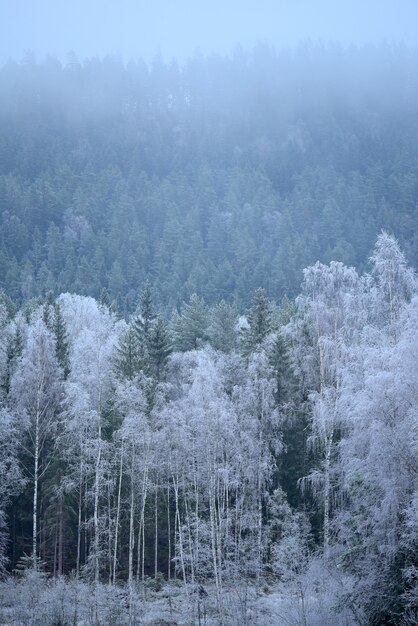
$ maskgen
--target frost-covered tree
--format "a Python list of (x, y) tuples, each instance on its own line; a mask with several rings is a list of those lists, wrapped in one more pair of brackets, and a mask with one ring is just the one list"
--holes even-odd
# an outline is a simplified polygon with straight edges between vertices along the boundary
[(413, 270), (409, 267), (396, 239), (383, 231), (379, 236), (370, 259), (372, 266), (372, 275), (375, 280), (375, 287), (370, 294), (372, 300), (374, 323), (379, 326), (386, 325), (394, 340), (396, 340), (397, 328), (397, 323), (404, 304), (410, 300), (412, 296), (417, 290), (417, 279)]
[(129, 520), (128, 543), (128, 582), (131, 590), (134, 578), (135, 524), (139, 516), (137, 552), (138, 557), (137, 571), (143, 571), (144, 565), (145, 509), (149, 487), (148, 480), (151, 457), (151, 430), (146, 415), (146, 399), (141, 378), (118, 383), (115, 390), (115, 404), (122, 421), (120, 429), (115, 433), (115, 437), (118, 442), (119, 465), (118, 469), (116, 514), (114, 540), (113, 565), (113, 582), (115, 582), (119, 545), (119, 530), (122, 511), (121, 492), (123, 476), (126, 476), (128, 481), (128, 495), (127, 499)]
[(406, 609), (406, 598), (416, 583), (411, 575), (416, 567), (416, 538), (410, 530), (416, 521), (414, 504), (418, 488), (418, 474), (417, 469), (418, 447), (417, 419), (418, 413), (418, 384), (416, 379), (418, 334), (418, 301), (416, 297), (400, 312), (396, 344), (393, 335), (393, 324), (385, 325), (383, 332), (371, 327), (365, 334), (359, 348), (355, 377), (348, 366), (345, 372), (342, 400), (347, 408), (347, 417), (350, 427), (340, 444), (341, 458), (341, 473), (345, 498), (342, 510), (336, 521), (341, 548), (341, 560), (345, 568), (354, 575), (355, 584), (351, 600), (356, 610), (364, 615), (368, 623), (383, 623), (389, 619), (393, 620)]
[(347, 354), (347, 348), (358, 336), (367, 317), (367, 313), (362, 306), (363, 300), (363, 284), (354, 268), (347, 268), (340, 262), (331, 262), (328, 266), (318, 263), (304, 270), (304, 281), (302, 287), (302, 294), (296, 299), (297, 309), (296, 317), (285, 328), (286, 335), (291, 343), (291, 354), (295, 371), (309, 395), (311, 410), (311, 428), (310, 441), (319, 465), (311, 473), (307, 480), (321, 496), (323, 505), (323, 543), (326, 555), (330, 542), (330, 524), (331, 504), (333, 487), (332, 482), (333, 464), (335, 459), (337, 440), (342, 418), (339, 403), (341, 388), (341, 369)]
[(275, 461), (282, 448), (279, 417), (274, 398), (274, 377), (266, 353), (262, 351), (258, 351), (251, 356), (248, 364), (244, 384), (235, 390), (234, 397), (237, 408), (241, 447), (246, 466), (242, 468), (244, 489), (251, 505), (252, 522), (247, 529), (251, 537), (252, 548), (251, 561), (252, 572), (258, 582), (262, 574), (266, 551), (266, 545), (264, 539), (265, 509), (267, 494), (276, 465)]
[(74, 485), (79, 494), (77, 563), (79, 563), (79, 552), (81, 539), (82, 509), (91, 524), (92, 536), (88, 558), (93, 572), (95, 583), (99, 582), (103, 553), (103, 544), (106, 524), (102, 516), (101, 502), (106, 484), (104, 479), (109, 467), (110, 447), (105, 435), (107, 408), (111, 397), (113, 378), (113, 362), (116, 346), (123, 324), (119, 323), (108, 309), (99, 307), (93, 299), (64, 295), (60, 300), (63, 316), (66, 321), (71, 344), (71, 372), (66, 382), (66, 416), (65, 425), (67, 441), (67, 451), (71, 449), (72, 466), (75, 462), (76, 467), (72, 471), (79, 477)]
[(53, 336), (47, 328), (43, 320), (39, 317), (28, 327), (27, 340), (20, 360), (12, 379), (10, 394), (14, 409), (18, 416), (17, 427), (21, 434), (23, 448), (28, 458), (25, 468), (26, 475), (31, 479), (33, 486), (32, 525), (32, 558), (35, 569), (38, 560), (39, 487), (48, 470), (54, 454), (54, 435), (56, 431), (56, 420), (60, 407), (61, 383), (60, 385), (61, 372), (55, 354), (55, 348)]

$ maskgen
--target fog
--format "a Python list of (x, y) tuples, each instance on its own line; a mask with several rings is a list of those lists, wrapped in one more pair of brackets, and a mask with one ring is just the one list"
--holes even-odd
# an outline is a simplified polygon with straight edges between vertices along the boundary
[(176, 56), (181, 62), (198, 50), (205, 54), (226, 53), (238, 45), (249, 48), (261, 41), (266, 41), (277, 48), (293, 46), (304, 40), (329, 42), (337, 41), (345, 45), (386, 42), (417, 44), (418, 3), (414, 0), (349, 0), (212, 0), (203, 2), (199, 0), (97, 0), (65, 2), (61, 0), (0, 0), (0, 64), (11, 58), (20, 61), (27, 51), (34, 52), (39, 61), (49, 53), (64, 61), (71, 50), (81, 58), (118, 53), (125, 60), (141, 57), (149, 62), (158, 50), (166, 60)]

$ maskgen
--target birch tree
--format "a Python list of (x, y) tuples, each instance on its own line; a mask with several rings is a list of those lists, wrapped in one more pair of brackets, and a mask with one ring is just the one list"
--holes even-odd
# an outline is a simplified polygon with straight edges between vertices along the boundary
[(28, 328), (27, 342), (23, 350), (22, 356), (11, 383), (11, 396), (15, 410), (19, 415), (19, 427), (22, 433), (24, 451), (30, 460), (25, 469), (33, 484), (32, 513), (32, 553), (33, 565), (36, 570), (38, 561), (39, 487), (47, 472), (53, 457), (54, 451), (53, 435), (56, 427), (56, 418), (60, 403), (61, 385), (60, 380), (61, 374), (55, 354), (55, 347), (53, 338), (42, 319), (38, 318)]
[(311, 407), (311, 429), (310, 442), (320, 465), (311, 473), (307, 480), (322, 497), (323, 509), (323, 544), (325, 555), (328, 554), (330, 543), (330, 526), (331, 504), (333, 488), (332, 481), (333, 464), (340, 425), (339, 401), (341, 388), (341, 369), (346, 353), (346, 346), (351, 345), (359, 335), (364, 324), (367, 320), (367, 308), (363, 306), (364, 298), (364, 285), (353, 268), (347, 268), (340, 262), (331, 262), (328, 266), (318, 263), (304, 270), (304, 281), (302, 287), (302, 294), (296, 300), (297, 312), (295, 317), (284, 330), (291, 343), (291, 354), (295, 371), (308, 393)]
[[(351, 367), (344, 372), (344, 391), (342, 398), (346, 407), (350, 427), (340, 444), (342, 484), (345, 496), (343, 508), (336, 520), (341, 549), (341, 562), (348, 572), (353, 574), (355, 582), (354, 590), (350, 599), (355, 609), (370, 623), (382, 623), (389, 619), (393, 619), (403, 611), (404, 600), (401, 595), (403, 591), (408, 594), (415, 586), (413, 571), (416, 566), (416, 543), (411, 526), (416, 522), (415, 505), (418, 489), (418, 436), (417, 423), (418, 409), (417, 356), (418, 334), (418, 300), (415, 296), (410, 304), (398, 310), (399, 320), (392, 319), (382, 332), (374, 328), (367, 329), (361, 342), (354, 381)], [(395, 344), (393, 332), (395, 321), (397, 330)]]
[[(101, 498), (103, 494), (105, 472), (108, 466), (108, 456), (109, 446), (104, 437), (105, 411), (111, 393), (113, 377), (113, 360), (115, 349), (119, 335), (124, 326), (119, 324), (108, 309), (99, 307), (93, 299), (67, 295), (60, 298), (61, 311), (66, 322), (71, 346), (70, 358), (71, 372), (67, 380), (67, 431), (78, 449), (79, 469), (79, 480), (78, 489), (81, 490), (84, 481), (87, 494), (91, 496), (93, 506), (91, 523), (93, 539), (90, 547), (89, 558), (96, 584), (99, 583), (103, 545), (103, 533), (106, 522), (101, 516)], [(78, 542), (80, 542), (81, 498), (79, 504), (79, 530)]]

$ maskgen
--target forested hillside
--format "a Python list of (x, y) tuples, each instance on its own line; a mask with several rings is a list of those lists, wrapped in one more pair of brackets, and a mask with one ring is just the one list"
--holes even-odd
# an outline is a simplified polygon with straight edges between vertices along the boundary
[(265, 45), (224, 57), (196, 55), (182, 66), (156, 57), (152, 65), (110, 57), (79, 62), (72, 54), (64, 65), (52, 58), (9, 63), (0, 69), (0, 623), (15, 626), (99, 625), (300, 626), (415, 626), (418, 622), (418, 219), (418, 50), (389, 46), (354, 48), (305, 44), (291, 51), (277, 52)]
[(123, 63), (116, 58), (91, 59), (81, 63), (71, 56), (63, 66), (51, 57), (37, 64), (29, 54), (23, 64), (11, 62), (0, 69), (0, 286), (19, 305), (34, 296), (71, 291), (97, 298), (105, 286), (123, 314), (133, 311), (146, 278), (153, 284), (166, 315), (195, 292), (213, 306), (223, 298), (242, 310), (250, 304), (252, 293), (261, 285), (275, 302), (299, 292), (303, 268), (316, 261), (338, 260), (363, 270), (378, 233), (383, 227), (398, 238), (411, 265), (417, 267), (418, 117), (418, 52), (412, 49), (386, 46), (343, 49), (305, 44), (294, 51), (277, 52), (264, 45), (249, 53), (239, 50), (228, 58), (196, 56), (182, 66), (155, 58), (151, 68), (140, 62)]

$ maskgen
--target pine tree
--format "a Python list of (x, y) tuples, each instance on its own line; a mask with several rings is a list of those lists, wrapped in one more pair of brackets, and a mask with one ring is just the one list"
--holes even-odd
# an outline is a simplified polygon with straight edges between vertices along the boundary
[(272, 329), (271, 310), (270, 304), (266, 297), (264, 289), (260, 288), (255, 291), (252, 303), (252, 306), (249, 311), (247, 319), (250, 328), (243, 331), (242, 345), (244, 353), (249, 354), (257, 349)]
[(172, 323), (174, 338), (174, 345), (176, 350), (183, 351), (194, 350), (200, 347), (207, 338), (207, 330), (208, 322), (206, 306), (203, 300), (197, 294), (193, 294), (190, 298), (189, 302), (183, 304), (180, 314), (175, 315)]
[(139, 309), (132, 322), (132, 328), (136, 334), (139, 352), (139, 357), (142, 363), (142, 368), (146, 370), (148, 366), (148, 348), (151, 332), (156, 316), (155, 308), (153, 302), (153, 294), (149, 283), (146, 283), (141, 295), (141, 299)]
[(2, 385), (3, 390), (6, 395), (10, 392), (10, 381), (19, 359), (22, 354), (24, 342), (21, 326), (17, 324), (13, 335), (9, 339), (6, 350), (6, 366), (3, 378)]
[(105, 286), (104, 288), (103, 286), (100, 296), (100, 298), (99, 302), (100, 306), (105, 307), (109, 310), (111, 310), (112, 304), (110, 296), (108, 291)]
[(0, 306), (4, 306), (5, 309), (7, 313), (8, 318), (11, 319), (15, 316), (16, 312), (16, 307), (10, 297), (5, 294), (3, 290), (0, 289)]
[(127, 330), (121, 338), (116, 348), (116, 353), (114, 363), (117, 374), (122, 378), (133, 379), (139, 371), (144, 368), (144, 360), (137, 334), (133, 326), (129, 326)]
[(217, 350), (227, 353), (231, 352), (236, 347), (237, 337), (236, 329), (238, 318), (238, 314), (236, 308), (228, 304), (224, 301), (222, 301), (211, 310), (210, 323), (208, 333), (211, 345)]
[(158, 315), (151, 331), (148, 346), (150, 374), (158, 381), (162, 380), (164, 377), (164, 372), (167, 361), (171, 351), (171, 342), (169, 334), (165, 324), (162, 318)]
[(288, 347), (282, 334), (278, 332), (274, 340), (271, 351), (269, 356), (270, 364), (273, 370), (275, 378), (275, 400), (278, 406), (282, 405), (289, 401), (295, 393), (296, 387), (296, 382), (291, 368), (290, 357), (288, 353)]
[(153, 291), (148, 281), (142, 292), (141, 297), (140, 310), (143, 323), (143, 333), (146, 338), (149, 337), (150, 332), (152, 324), (156, 317), (155, 308), (153, 298)]
[(65, 381), (70, 373), (70, 367), (69, 344), (65, 320), (62, 315), (59, 303), (54, 303), (54, 316), (52, 322), (52, 329), (55, 337), (56, 355), (59, 364), (63, 371), (63, 377)]
[(52, 332), (54, 323), (54, 299), (53, 294), (50, 290), (46, 296), (42, 311), (42, 315), (43, 321), (48, 330)]

